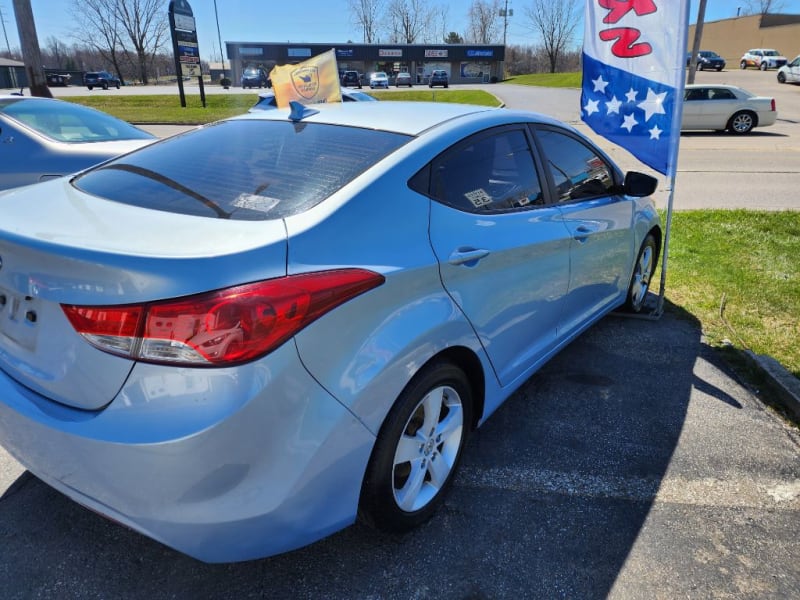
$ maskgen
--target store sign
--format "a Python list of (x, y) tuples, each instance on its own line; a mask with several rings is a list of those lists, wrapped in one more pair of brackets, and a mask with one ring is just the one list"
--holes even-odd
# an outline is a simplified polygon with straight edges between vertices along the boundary
[(402, 57), (402, 49), (379, 49), (379, 57), (384, 58), (398, 58)]
[(190, 5), (184, 0), (170, 2), (169, 13), (174, 53), (177, 69), (183, 77), (195, 77), (201, 75), (199, 49), (193, 14)]
[(339, 58), (353, 58), (354, 56), (354, 50), (352, 49), (336, 49), (336, 56)]
[(292, 58), (310, 58), (312, 54), (310, 48), (288, 48), (288, 56)]
[(493, 57), (495, 51), (491, 50), (466, 50), (466, 56), (472, 58), (482, 57), (487, 58)]
[(425, 58), (448, 58), (448, 49), (426, 49), (424, 53)]

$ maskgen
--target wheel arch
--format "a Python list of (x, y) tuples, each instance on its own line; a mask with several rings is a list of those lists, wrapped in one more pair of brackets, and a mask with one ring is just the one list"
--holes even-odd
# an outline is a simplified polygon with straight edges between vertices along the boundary
[(469, 348), (462, 346), (454, 346), (445, 349), (431, 357), (425, 364), (420, 367), (420, 371), (425, 368), (431, 363), (439, 361), (449, 362), (461, 369), (469, 381), (472, 394), (472, 417), (470, 425), (471, 430), (475, 430), (480, 422), (484, 412), (486, 392), (486, 381), (483, 366), (478, 356)]

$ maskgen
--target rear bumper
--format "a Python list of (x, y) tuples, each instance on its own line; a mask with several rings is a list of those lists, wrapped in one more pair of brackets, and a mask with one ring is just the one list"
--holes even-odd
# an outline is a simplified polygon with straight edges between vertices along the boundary
[(358, 420), (314, 381), (300, 365), (292, 342), (263, 360), (234, 370), (166, 370), (162, 367), (138, 365), (121, 393), (104, 411), (89, 412), (70, 409), (39, 396), (0, 372), (0, 443), (30, 471), (77, 502), (204, 562), (226, 562), (246, 560), (275, 554), (306, 545), (354, 522), (361, 482), (374, 439)]

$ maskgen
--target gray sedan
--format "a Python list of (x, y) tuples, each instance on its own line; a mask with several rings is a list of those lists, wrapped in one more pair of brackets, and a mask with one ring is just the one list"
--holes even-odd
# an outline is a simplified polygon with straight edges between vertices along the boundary
[(12, 95), (0, 95), (0, 190), (35, 183), (73, 173), (153, 142), (158, 138), (121, 120), (94, 109), (60, 100)]

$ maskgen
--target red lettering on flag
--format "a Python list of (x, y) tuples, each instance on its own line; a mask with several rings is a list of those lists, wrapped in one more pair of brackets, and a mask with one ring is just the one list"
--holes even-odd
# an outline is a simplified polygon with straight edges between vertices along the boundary
[(600, 40), (607, 41), (615, 40), (610, 51), (617, 57), (622, 58), (635, 58), (652, 53), (652, 46), (646, 42), (637, 42), (641, 35), (640, 30), (633, 28), (613, 28), (605, 30), (599, 32)]
[(658, 10), (654, 0), (597, 0), (601, 7), (610, 11), (608, 15), (603, 20), (604, 23), (609, 23), (614, 24), (618, 22), (630, 11), (634, 11), (637, 16), (641, 16), (654, 13)]

